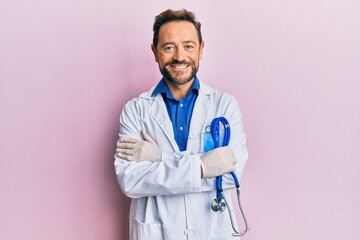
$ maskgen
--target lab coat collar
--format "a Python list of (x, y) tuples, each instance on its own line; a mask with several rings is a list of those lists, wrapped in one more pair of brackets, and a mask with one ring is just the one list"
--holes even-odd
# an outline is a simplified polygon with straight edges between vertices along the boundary
[[(152, 97), (156, 96), (158, 94), (165, 94), (166, 97), (170, 99), (173, 99), (179, 101), (178, 99), (174, 98), (171, 92), (166, 83), (164, 78), (162, 78), (157, 85), (152, 93)], [(190, 91), (189, 89), (188, 95), (192, 92), (196, 92), (196, 94), (198, 94), (200, 85), (199, 80), (196, 76), (194, 81), (191, 86)]]
[[(210, 95), (215, 93), (215, 89), (212, 88), (201, 81), (199, 79), (199, 86), (200, 84), (199, 91), (199, 96), (202, 95)], [(149, 99), (154, 99), (154, 100), (158, 98), (158, 95), (153, 95), (153, 93), (157, 85), (155, 85), (148, 91), (143, 93), (138, 97), (143, 98), (151, 100)], [(161, 98), (161, 95), (160, 96)]]
[[(149, 105), (148, 111), (153, 119), (160, 127), (170, 142), (175, 152), (179, 152), (179, 149), (174, 137), (174, 134), (171, 121), (168, 115), (167, 110), (165, 105), (161, 94), (157, 94), (156, 96), (151, 96), (156, 86), (153, 86), (149, 91), (144, 93), (138, 97), (143, 98), (154, 101)], [(211, 105), (210, 99), (210, 95), (214, 94), (215, 90), (207, 85), (200, 81), (199, 80), (200, 85), (199, 94), (195, 103), (193, 111), (189, 132), (188, 147), (190, 142), (198, 137), (197, 134), (203, 126), (209, 109)]]

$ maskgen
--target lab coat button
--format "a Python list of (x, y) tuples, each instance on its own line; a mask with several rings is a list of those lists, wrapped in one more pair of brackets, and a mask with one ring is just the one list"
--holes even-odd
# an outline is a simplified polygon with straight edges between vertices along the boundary
[(189, 230), (185, 229), (184, 234), (187, 235), (188, 235), (188, 231)]

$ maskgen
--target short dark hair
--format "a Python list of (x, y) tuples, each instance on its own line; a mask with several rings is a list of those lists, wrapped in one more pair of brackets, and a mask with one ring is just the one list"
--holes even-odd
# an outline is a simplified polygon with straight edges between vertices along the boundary
[(160, 28), (163, 24), (174, 21), (187, 21), (193, 24), (195, 27), (197, 31), (199, 41), (200, 45), (202, 42), (201, 27), (201, 23), (197, 21), (194, 13), (186, 10), (187, 9), (178, 10), (174, 10), (168, 9), (155, 17), (155, 21), (153, 27), (153, 44), (156, 48), (157, 47), (158, 41), (158, 36)]

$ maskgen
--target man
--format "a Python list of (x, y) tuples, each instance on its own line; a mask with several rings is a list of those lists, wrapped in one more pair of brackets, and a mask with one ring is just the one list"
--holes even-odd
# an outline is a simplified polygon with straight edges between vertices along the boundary
[[(204, 46), (201, 34), (201, 24), (196, 21), (194, 14), (186, 10), (175, 11), (167, 10), (155, 17), (153, 43), (151, 47), (163, 78), (157, 85), (137, 98), (131, 100), (124, 106), (120, 119), (120, 133), (115, 158), (115, 167), (118, 180), (123, 193), (132, 199), (130, 213), (130, 240), (185, 239), (207, 240), (212, 239), (232, 239), (232, 230), (228, 212), (215, 212), (211, 210), (211, 203), (216, 196), (215, 177), (224, 174), (223, 181), (224, 194), (229, 203), (230, 213), (235, 218), (229, 190), (235, 186), (229, 172), (234, 171), (240, 179), (248, 157), (240, 110), (234, 97), (209, 87), (196, 77)], [(213, 119), (222, 116), (227, 118), (230, 124), (232, 133), (229, 146), (214, 148), (209, 131), (210, 124)]]

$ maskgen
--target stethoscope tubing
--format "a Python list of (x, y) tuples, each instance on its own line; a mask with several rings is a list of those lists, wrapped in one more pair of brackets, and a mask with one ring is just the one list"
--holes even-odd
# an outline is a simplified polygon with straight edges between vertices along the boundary
[[(222, 146), (228, 146), (230, 141), (231, 132), (230, 127), (228, 120), (224, 117), (219, 117), (214, 119), (211, 123), (210, 129), (215, 148)], [(245, 227), (244, 231), (240, 232), (235, 229), (233, 218), (230, 212), (229, 213), (230, 218), (232, 227), (234, 231), (233, 236), (235, 237), (240, 236), (244, 236), (249, 230), (248, 223), (241, 205), (240, 198), (240, 188), (239, 190), (240, 185), (237, 177), (234, 172), (230, 172), (231, 175), (235, 183), (237, 195), (238, 204), (242, 217), (244, 221)], [(224, 194), (223, 195), (222, 180), (222, 176), (218, 176), (216, 179), (216, 197), (219, 203), (223, 198), (227, 207), (228, 204)], [(220, 141), (220, 122), (224, 128), (224, 135), (222, 145)]]
[[(228, 146), (230, 141), (231, 132), (230, 125), (228, 121), (225, 117), (219, 117), (214, 119), (211, 123), (210, 129), (212, 137), (214, 142), (214, 146), (215, 148), (220, 147), (220, 124), (221, 122), (224, 127), (224, 134), (223, 141), (221, 145), (222, 146)], [(221, 199), (221, 192), (223, 191), (222, 184), (222, 176), (218, 176), (217, 178), (216, 176), (217, 197), (219, 199)], [(240, 186), (237, 178), (234, 172), (230, 172), (231, 175), (234, 181), (237, 188)]]

